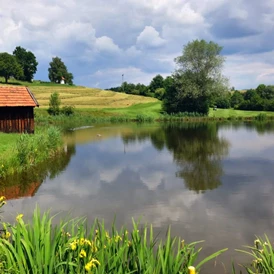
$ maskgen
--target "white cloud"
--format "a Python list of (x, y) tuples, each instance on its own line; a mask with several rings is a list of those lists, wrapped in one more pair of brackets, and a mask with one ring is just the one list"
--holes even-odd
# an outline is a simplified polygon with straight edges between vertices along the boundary
[(155, 30), (156, 29), (151, 26), (146, 26), (142, 32), (141, 32), (137, 38), (137, 45), (138, 45), (143, 48), (143, 47), (154, 48), (160, 47), (164, 45), (166, 41), (162, 38), (160, 36), (159, 32)]
[(106, 36), (103, 36), (96, 39), (95, 47), (100, 51), (112, 53), (119, 53), (120, 51), (119, 47), (114, 43), (112, 39)]
[[(263, 60), (249, 61), (259, 54), (273, 51), (273, 41), (274, 4), (272, 0), (261, 1), (253, 0), (239, 0), (236, 6), (233, 1), (223, 0), (183, 0), (146, 0), (112, 1), (94, 0), (92, 4), (87, 0), (42, 0), (38, 1), (32, 0), (25, 1), (22, 5), (18, 4), (18, 0), (9, 0), (8, 6), (4, 0), (0, 0), (0, 14), (1, 25), (0, 34), (0, 51), (12, 52), (16, 46), (22, 46), (32, 51), (38, 57), (39, 67), (36, 78), (47, 80), (47, 65), (52, 56), (61, 56), (75, 77), (75, 83), (92, 86), (98, 83), (101, 88), (113, 86), (116, 82), (114, 75), (120, 68), (135, 68), (139, 72), (135, 78), (142, 74), (144, 81), (149, 82), (148, 78), (158, 73), (169, 74), (173, 68), (173, 57), (178, 55), (186, 43), (195, 39), (204, 39), (216, 41), (224, 47), (224, 53), (231, 55), (226, 65), (231, 81), (231, 85), (239, 88), (256, 85), (258, 81), (265, 81), (269, 84), (273, 73), (270, 66), (274, 66), (274, 61)], [(95, 81), (87, 76), (87, 72), (94, 74), (98, 71), (113, 71), (114, 74), (109, 76), (114, 79), (111, 84), (108, 79)], [(239, 73), (241, 77), (232, 72), (238, 67), (243, 67)], [(251, 65), (258, 65), (252, 73), (248, 72)], [(161, 63), (170, 57), (169, 61)]]

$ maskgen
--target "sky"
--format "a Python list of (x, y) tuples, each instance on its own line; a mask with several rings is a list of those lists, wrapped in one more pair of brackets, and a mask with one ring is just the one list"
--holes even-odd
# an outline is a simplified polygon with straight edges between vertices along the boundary
[(74, 74), (74, 84), (92, 87), (107, 88), (121, 85), (122, 80), (129, 82), (149, 84), (152, 78), (158, 74), (165, 77), (172, 74), (176, 67), (173, 59), (182, 54), (183, 46), (196, 39), (202, 39), (215, 42), (224, 47), (222, 53), (226, 58), (223, 73), (230, 81), (230, 86), (238, 89), (253, 88), (261, 83), (273, 84), (274, 72), (274, 0), (126, 0), (24, 0), (0, 0), (0, 52), (7, 52), (12, 53), (16, 46), (21, 46), (34, 53), (39, 63), (37, 72), (34, 79), (48, 81), (48, 69), (50, 60), (56, 56), (60, 57), (66, 65), (69, 71)]

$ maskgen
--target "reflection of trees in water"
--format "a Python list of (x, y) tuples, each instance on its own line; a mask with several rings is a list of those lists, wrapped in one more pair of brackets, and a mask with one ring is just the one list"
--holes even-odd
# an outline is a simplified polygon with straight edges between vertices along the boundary
[(4, 195), (8, 199), (15, 199), (20, 197), (29, 196), (33, 196), (36, 192), (46, 177), (53, 179), (65, 169), (69, 163), (72, 157), (75, 153), (75, 145), (70, 145), (63, 151), (55, 157), (38, 165), (34, 167), (29, 170), (16, 174), (9, 176), (2, 180), (0, 180), (0, 196)]
[(176, 175), (184, 179), (186, 185), (189, 189), (197, 191), (203, 191), (216, 188), (221, 184), (220, 178), (223, 172), (221, 162), (222, 157), (228, 153), (228, 148), (229, 146), (227, 141), (219, 137), (217, 133), (216, 124), (212, 124), (192, 124), (192, 126), (187, 128), (183, 127), (178, 127), (168, 126), (164, 128), (166, 139), (166, 146), (173, 154), (174, 161), (180, 168)]
[[(173, 159), (180, 168), (176, 175), (184, 179), (186, 186), (190, 189), (198, 192), (216, 188), (221, 184), (220, 178), (223, 172), (222, 170), (221, 159), (228, 153), (229, 143), (224, 139), (219, 137), (217, 133), (217, 127), (215, 123), (209, 123), (203, 124), (199, 123), (190, 123), (186, 124), (173, 124), (165, 125), (152, 131), (146, 133), (146, 138), (150, 138), (153, 145), (158, 151), (167, 148), (173, 155)], [(126, 137), (126, 142), (135, 142), (139, 140), (138, 133), (134, 135)], [(144, 136), (144, 132), (141, 139), (143, 140)]]

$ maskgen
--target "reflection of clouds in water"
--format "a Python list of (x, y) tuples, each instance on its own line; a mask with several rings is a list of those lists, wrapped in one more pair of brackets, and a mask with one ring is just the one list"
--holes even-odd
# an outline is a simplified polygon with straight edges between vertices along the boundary
[(230, 158), (240, 158), (244, 156), (247, 157), (254, 156), (264, 158), (269, 160), (270, 159), (274, 160), (274, 138), (269, 134), (265, 134), (263, 135), (258, 133), (254, 130), (247, 131), (245, 128), (238, 128), (235, 135), (235, 128), (231, 128), (227, 129), (221, 129), (218, 133), (218, 135), (224, 137), (230, 141), (231, 147), (229, 152)]
[[(101, 143), (77, 146), (77, 155), (73, 158), (67, 170), (56, 178), (43, 183), (35, 197), (12, 201), (6, 208), (5, 216), (15, 215), (19, 212), (31, 212), (36, 202), (44, 209), (52, 208), (54, 213), (61, 210), (68, 211), (72, 210), (74, 216), (86, 216), (90, 221), (97, 217), (106, 219), (107, 223), (111, 222), (116, 214), (117, 224), (130, 224), (132, 216), (136, 219), (142, 216), (141, 223), (152, 223), (163, 232), (168, 225), (172, 225), (172, 234), (184, 237), (187, 241), (206, 240), (204, 254), (226, 247), (230, 248), (225, 263), (230, 266), (230, 255), (235, 255), (234, 249), (239, 248), (244, 244), (252, 244), (255, 235), (262, 235), (267, 232), (273, 239), (274, 215), (274, 202), (271, 194), (274, 192), (274, 172), (272, 158), (255, 157), (262, 154), (267, 143), (267, 149), (271, 149), (272, 136), (261, 138), (254, 132), (245, 133), (255, 142), (246, 155), (241, 148), (244, 143), (244, 129), (238, 140), (230, 131), (222, 130), (223, 137), (231, 143), (231, 151), (230, 156), (221, 161), (223, 172), (220, 188), (202, 194), (197, 194), (186, 189), (181, 178), (176, 178), (177, 165), (173, 163), (172, 155), (166, 150), (159, 152), (145, 142), (138, 144), (138, 150), (130, 150), (125, 155), (115, 148), (111, 152), (107, 148), (123, 145), (121, 140), (108, 140)], [(264, 143), (257, 145), (262, 139)], [(216, 274), (223, 273), (216, 270)], [(240, 158), (236, 155), (242, 153)]]
[(124, 151), (127, 153), (137, 153), (143, 151), (145, 150), (143, 149), (149, 148), (151, 145), (150, 141), (148, 140), (140, 142), (131, 143), (130, 145), (126, 144), (124, 144), (122, 140), (119, 138), (115, 138), (117, 139), (112, 139), (98, 144), (97, 148), (100, 152), (105, 153), (103, 152), (112, 153), (124, 153)]

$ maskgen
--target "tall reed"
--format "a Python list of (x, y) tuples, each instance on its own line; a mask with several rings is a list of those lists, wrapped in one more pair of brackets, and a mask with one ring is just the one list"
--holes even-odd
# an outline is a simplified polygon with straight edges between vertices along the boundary
[(1, 266), (3, 273), (23, 273), (37, 274), (43, 273), (47, 274), (56, 273), (136, 273), (158, 274), (178, 273), (187, 274), (189, 266), (195, 265), (196, 269), (199, 271), (204, 263), (226, 251), (221, 250), (206, 258), (197, 264), (197, 256), (202, 248), (197, 248), (198, 242), (186, 244), (179, 238), (172, 238), (169, 229), (166, 236), (165, 240), (158, 241), (154, 235), (154, 230), (152, 226), (145, 226), (141, 228), (133, 219), (133, 228), (131, 232), (124, 228), (118, 230), (113, 223), (111, 230), (107, 230), (103, 222), (96, 220), (92, 226), (88, 228), (85, 220), (80, 218), (70, 220), (65, 222), (61, 221), (55, 226), (53, 226), (53, 219), (48, 212), (41, 214), (39, 208), (36, 208), (33, 215), (31, 222), (25, 223), (22, 214), (16, 216), (16, 224), (2, 223), (4, 231), (0, 240), (0, 258), (2, 262)]

